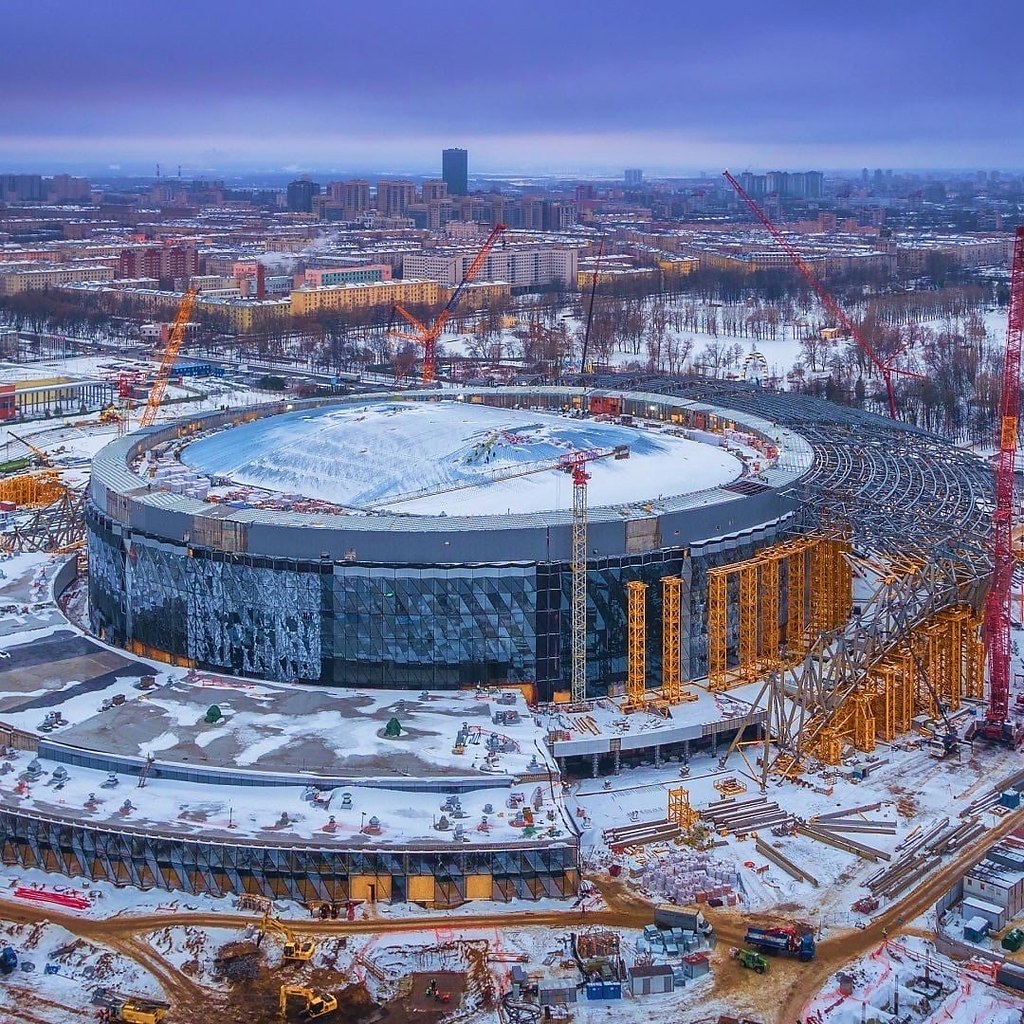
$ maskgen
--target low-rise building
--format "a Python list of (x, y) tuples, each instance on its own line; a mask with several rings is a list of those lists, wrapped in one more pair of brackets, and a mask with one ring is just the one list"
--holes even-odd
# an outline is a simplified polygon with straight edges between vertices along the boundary
[[(487, 256), (478, 273), (478, 278), (495, 281), (507, 281), (513, 290), (552, 285), (559, 285), (570, 288), (575, 288), (578, 269), (578, 249), (572, 246), (548, 245), (510, 245), (495, 247)], [(404, 273), (411, 276), (436, 279), (448, 287), (454, 287), (463, 280), (477, 254), (477, 248), (454, 249), (446, 248), (407, 253), (404, 257)]]
[(396, 304), (438, 306), (441, 302), (441, 286), (438, 281), (413, 278), (366, 283), (344, 284), (318, 288), (303, 288), (292, 291), (290, 299), (291, 315), (295, 317), (309, 316), (322, 310), (349, 310)]
[(0, 296), (10, 296), (26, 291), (47, 289), (73, 283), (95, 281), (111, 281), (114, 277), (114, 269), (108, 265), (86, 263), (54, 266), (38, 266), (28, 269), (4, 270), (0, 272)]

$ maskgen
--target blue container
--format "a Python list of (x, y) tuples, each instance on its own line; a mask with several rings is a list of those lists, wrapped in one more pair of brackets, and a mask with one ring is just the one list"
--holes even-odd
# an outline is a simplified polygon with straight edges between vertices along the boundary
[(1000, 805), (1009, 809), (1017, 809), (1020, 805), (1021, 793), (1015, 790), (1008, 790), (1001, 793), (999, 801)]

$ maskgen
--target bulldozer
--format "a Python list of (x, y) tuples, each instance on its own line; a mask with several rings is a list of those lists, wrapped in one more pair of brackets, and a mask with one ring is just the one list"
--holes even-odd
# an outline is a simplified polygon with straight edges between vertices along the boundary
[(282, 1019), (286, 1019), (289, 998), (295, 998), (303, 1000), (301, 1015), (301, 1020), (313, 1020), (334, 1012), (338, 1006), (338, 1000), (333, 994), (319, 992), (300, 986), (294, 986), (282, 985), (280, 989), (279, 1014)]
[(280, 934), (283, 939), (283, 958), (288, 961), (308, 962), (315, 955), (317, 948), (316, 942), (311, 939), (300, 939), (288, 928), (281, 922), (275, 918), (271, 917), (269, 910), (264, 914), (260, 926), (257, 941), (257, 948), (267, 931), (272, 930)]

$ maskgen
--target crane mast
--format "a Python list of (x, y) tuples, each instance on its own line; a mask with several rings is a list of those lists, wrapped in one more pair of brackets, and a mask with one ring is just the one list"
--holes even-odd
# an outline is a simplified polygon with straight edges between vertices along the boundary
[(1012, 580), (1014, 568), (1013, 537), (1013, 519), (1015, 495), (1015, 468), (1020, 408), (1022, 337), (1024, 333), (1024, 226), (1016, 229), (1011, 276), (1010, 300), (1002, 379), (995, 484), (996, 492), (993, 524), (994, 562), (992, 583), (985, 602), (984, 628), (989, 665), (989, 698), (985, 721), (977, 731), (986, 738), (1015, 743), (1017, 738), (1009, 721)]
[(585, 453), (575, 453), (571, 462), (573, 489), (573, 501), (571, 551), (571, 693), (573, 703), (584, 701), (586, 697), (586, 610), (587, 588), (586, 572), (587, 562), (587, 484), (591, 474), (585, 469), (587, 460)]
[(834, 318), (853, 339), (857, 345), (879, 372), (885, 385), (889, 414), (892, 419), (898, 418), (892, 375), (897, 371), (889, 364), (883, 362), (870, 344), (819, 280), (810, 266), (800, 255), (790, 242), (729, 171), (725, 170), (723, 175), (742, 201), (782, 248), (806, 282), (816, 293), (824, 306)]
[(436, 378), (436, 344), (447, 323), (458, 304), (466, 285), (475, 280), (498, 238), (508, 227), (504, 224), (498, 224), (492, 230), (467, 270), (452, 295), (429, 328), (399, 303), (395, 304), (394, 309), (415, 328), (415, 333), (396, 331), (390, 332), (396, 336), (423, 345), (422, 384), (432, 384)]
[(143, 413), (140, 419), (140, 427), (148, 427), (154, 423), (161, 403), (165, 394), (174, 364), (181, 349), (198, 290), (190, 287), (185, 292), (180, 303), (164, 352)]

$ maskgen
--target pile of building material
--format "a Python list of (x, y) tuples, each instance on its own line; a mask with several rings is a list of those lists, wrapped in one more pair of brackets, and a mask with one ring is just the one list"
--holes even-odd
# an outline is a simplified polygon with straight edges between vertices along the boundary
[(633, 850), (652, 843), (670, 841), (681, 835), (682, 831), (679, 825), (667, 819), (660, 819), (655, 821), (632, 823), (628, 825), (613, 827), (605, 830), (602, 834), (604, 841), (615, 854)]
[(765, 841), (758, 837), (755, 843), (755, 850), (786, 872), (797, 881), (806, 881), (816, 888), (819, 884), (818, 880), (805, 869), (798, 866), (792, 861), (776, 846)]
[(951, 824), (949, 817), (943, 817), (924, 830), (917, 830), (897, 847), (897, 858), (892, 864), (868, 878), (864, 883), (874, 897), (894, 898), (907, 890), (940, 863), (942, 855), (954, 852), (984, 833), (984, 825), (976, 818), (972, 817)]
[(678, 851), (664, 856), (644, 871), (643, 879), (645, 887), (655, 892), (661, 893), (669, 900), (678, 904), (701, 903), (718, 900), (727, 905), (736, 905), (735, 891), (739, 884), (739, 877), (735, 866), (716, 859), (705, 853)]
[(796, 820), (792, 815), (782, 810), (776, 802), (769, 802), (766, 798), (760, 797), (747, 800), (724, 799), (713, 803), (700, 811), (701, 818), (708, 822), (720, 834), (734, 833), (745, 834), (755, 830), (762, 830), (791, 825)]
[(959, 813), (960, 819), (978, 815), (993, 808), (999, 804), (1004, 793), (1019, 792), (1024, 788), (1024, 771), (1018, 771), (1002, 780), (971, 803)]

